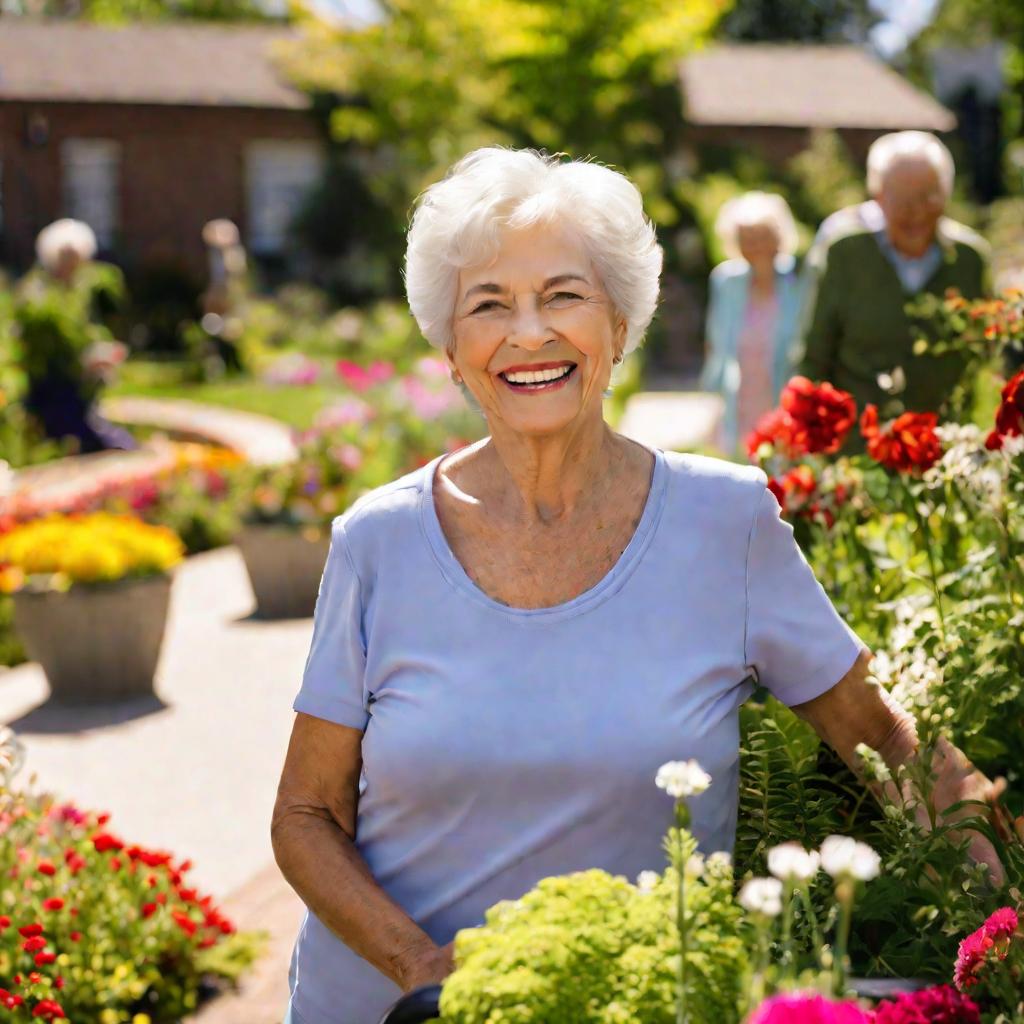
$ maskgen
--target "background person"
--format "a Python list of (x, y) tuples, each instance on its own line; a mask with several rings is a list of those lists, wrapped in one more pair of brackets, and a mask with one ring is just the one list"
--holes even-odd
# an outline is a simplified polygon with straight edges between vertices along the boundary
[(948, 149), (931, 133), (908, 131), (884, 135), (873, 144), (868, 155), (867, 186), (884, 218), (882, 227), (852, 220), (847, 231), (831, 242), (823, 252), (811, 303), (799, 372), (815, 381), (827, 380), (853, 395), (861, 410), (867, 402), (877, 405), (883, 418), (904, 411), (941, 411), (961, 379), (966, 363), (955, 351), (938, 356), (913, 354), (914, 333), (905, 307), (910, 300), (924, 292), (941, 295), (952, 286), (970, 300), (984, 294), (987, 284), (987, 245), (974, 231), (943, 215), (953, 189), (954, 165)]
[[(662, 252), (635, 185), (609, 167), (495, 147), (472, 152), (420, 197), (409, 231), (405, 277), (411, 310), (428, 340), (440, 348), (485, 415), (490, 434), (367, 494), (335, 521), (271, 828), (276, 862), (306, 906), (289, 970), (292, 1024), (374, 1024), (401, 991), (443, 980), (452, 970), (452, 938), (500, 900), (518, 898), (544, 877), (595, 867), (630, 878), (665, 861), (661, 842), (675, 811), (653, 783), (659, 765), (674, 758), (696, 758), (713, 778), (710, 790), (692, 802), (693, 831), (704, 853), (733, 848), (738, 805), (739, 707), (753, 691), (753, 676), (802, 715), (853, 766), (857, 742), (869, 742), (893, 765), (915, 755), (914, 720), (867, 677), (867, 650), (834, 610), (799, 549), (759, 468), (644, 447), (614, 432), (603, 419), (603, 394), (613, 366), (639, 345), (657, 306)], [(969, 794), (992, 797), (994, 787), (949, 746), (935, 787), (940, 809)]]
[(110, 449), (134, 449), (138, 444), (128, 432), (102, 419), (96, 406), (102, 386), (110, 380), (127, 355), (127, 347), (115, 339), (104, 322), (124, 302), (124, 278), (117, 267), (93, 260), (98, 245), (91, 227), (80, 221), (62, 218), (42, 230), (36, 240), (37, 265), (16, 287), (14, 310), (19, 336), (20, 361), (27, 378), (25, 408), (40, 424), (47, 437), (57, 440), (71, 439), (78, 453), (86, 453)]
[(801, 304), (801, 291), (794, 253), (797, 243), (796, 225), (786, 201), (780, 196), (754, 190), (726, 202), (719, 214), (715, 226), (729, 259), (715, 267), (711, 275), (706, 330), (707, 349), (701, 381), (701, 389), (718, 392), (724, 400), (721, 440), (723, 450), (731, 456), (744, 454), (744, 440), (762, 415), (775, 406), (782, 388), (791, 375)]

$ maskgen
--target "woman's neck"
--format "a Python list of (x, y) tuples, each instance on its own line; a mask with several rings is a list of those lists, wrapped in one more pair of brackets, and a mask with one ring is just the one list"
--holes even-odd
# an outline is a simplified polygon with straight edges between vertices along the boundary
[(597, 416), (564, 433), (548, 436), (530, 436), (498, 428), (491, 430), (491, 441), (484, 449), (491, 490), (502, 512), (510, 518), (529, 524), (548, 524), (569, 518), (579, 508), (586, 507), (624, 456), (623, 445), (601, 417)]
[(775, 276), (774, 265), (758, 264), (751, 264), (751, 290), (760, 295), (766, 295), (775, 291)]

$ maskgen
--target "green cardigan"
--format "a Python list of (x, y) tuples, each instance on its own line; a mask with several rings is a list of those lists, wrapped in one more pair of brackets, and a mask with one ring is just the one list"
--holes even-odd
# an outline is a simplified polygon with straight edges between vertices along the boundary
[[(867, 402), (877, 405), (883, 418), (897, 411), (938, 411), (962, 375), (965, 364), (955, 352), (937, 356), (912, 354), (915, 336), (904, 307), (914, 297), (905, 293), (895, 270), (870, 231), (856, 229), (836, 239), (829, 247), (818, 274), (816, 294), (811, 294), (806, 312), (803, 353), (797, 372), (816, 381), (826, 380), (855, 396), (859, 413)], [(943, 217), (936, 236), (943, 250), (943, 261), (921, 291), (941, 295), (952, 286), (970, 300), (984, 294), (987, 287), (987, 245), (979, 235), (955, 221)], [(903, 408), (893, 408), (892, 399), (877, 383), (878, 374), (902, 368), (907, 385), (898, 398)]]

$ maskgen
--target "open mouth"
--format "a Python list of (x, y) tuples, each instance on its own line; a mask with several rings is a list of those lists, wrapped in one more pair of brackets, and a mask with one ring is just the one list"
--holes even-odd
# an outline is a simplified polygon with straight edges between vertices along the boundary
[(578, 367), (576, 363), (566, 363), (559, 366), (533, 370), (505, 371), (497, 375), (511, 388), (518, 391), (549, 391), (564, 385), (572, 376)]

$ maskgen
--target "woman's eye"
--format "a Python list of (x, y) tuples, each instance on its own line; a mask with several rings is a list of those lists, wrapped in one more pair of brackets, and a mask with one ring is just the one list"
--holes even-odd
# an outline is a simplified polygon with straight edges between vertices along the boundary
[(578, 300), (583, 297), (575, 293), (565, 292), (557, 292), (552, 295), (551, 299), (563, 299)]
[(475, 313), (479, 312), (484, 311), (489, 307), (494, 307), (500, 304), (493, 300), (489, 300), (478, 305), (472, 312)]

